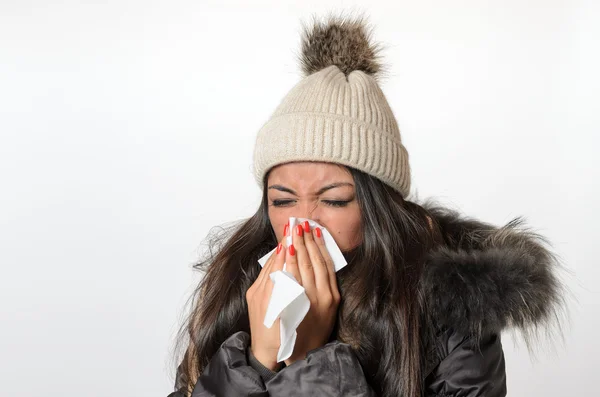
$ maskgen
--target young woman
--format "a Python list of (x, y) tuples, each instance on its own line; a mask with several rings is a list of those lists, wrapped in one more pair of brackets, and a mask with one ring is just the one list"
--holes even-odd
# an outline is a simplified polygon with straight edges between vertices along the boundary
[[(555, 273), (557, 262), (542, 237), (523, 228), (520, 217), (501, 227), (463, 216), (443, 206), (409, 201), (410, 171), (407, 152), (393, 114), (376, 80), (382, 67), (364, 21), (331, 16), (325, 23), (315, 23), (304, 32), (301, 62), (305, 77), (291, 90), (259, 132), (254, 153), (255, 178), (262, 190), (262, 202), (254, 216), (214, 237), (209, 255), (195, 266), (206, 273), (194, 294), (192, 311), (179, 336), (188, 345), (177, 369), (175, 391), (170, 396), (476, 396), (497, 397), (506, 395), (505, 365), (500, 335), (506, 327), (516, 327), (527, 334), (555, 319), (562, 302), (561, 288)], [(311, 307), (299, 327), (292, 355), (278, 364), (279, 320), (269, 329), (263, 324), (273, 285), (269, 275), (285, 264), (308, 296)], [(288, 217), (309, 218), (328, 229), (349, 264), (336, 273), (321, 230), (306, 223), (290, 229)], [(262, 269), (257, 260), (277, 246)], [(286, 245), (287, 236), (292, 236), (292, 245)]]

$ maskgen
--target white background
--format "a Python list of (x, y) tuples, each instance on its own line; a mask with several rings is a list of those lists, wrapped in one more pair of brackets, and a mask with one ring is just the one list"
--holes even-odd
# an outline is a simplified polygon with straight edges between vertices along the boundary
[(509, 396), (550, 396), (589, 395), (597, 392), (598, 332), (600, 325), (600, 275), (596, 250), (600, 210), (599, 133), (600, 50), (599, 3), (595, 1), (349, 1), (246, 2), (218, 1), (32, 1), (0, 0), (0, 378), (2, 396), (166, 396), (172, 389), (174, 367), (169, 358), (184, 303), (198, 279), (191, 266), (201, 251), (201, 243), (211, 227), (252, 215), (261, 197), (250, 172), (255, 133), (301, 75), (295, 56), (299, 48), (300, 21), (331, 10), (366, 11), (374, 29), (374, 39), (387, 46), (383, 54), (392, 74), (381, 84), (399, 123), (413, 168), (413, 190), (420, 198), (435, 197), (467, 214), (501, 225), (519, 214), (552, 241), (571, 273), (566, 280), (574, 294), (564, 342), (542, 348), (533, 360), (521, 342), (515, 346), (509, 334), (504, 338)]

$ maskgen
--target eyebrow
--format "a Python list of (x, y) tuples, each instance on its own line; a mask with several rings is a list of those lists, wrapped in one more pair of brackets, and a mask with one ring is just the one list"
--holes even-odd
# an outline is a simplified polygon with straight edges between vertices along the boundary
[[(315, 195), (319, 195), (323, 193), (328, 190), (339, 187), (344, 186), (354, 186), (353, 184), (346, 182), (337, 182), (325, 186), (320, 189), (319, 190)], [(293, 190), (289, 188), (285, 187), (281, 185), (273, 185), (268, 188), (269, 189), (275, 189), (283, 192), (287, 192), (296, 195), (298, 194)]]

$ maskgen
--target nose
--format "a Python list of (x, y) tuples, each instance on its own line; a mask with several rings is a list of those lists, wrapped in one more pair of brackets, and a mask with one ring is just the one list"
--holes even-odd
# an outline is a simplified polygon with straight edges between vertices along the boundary
[(320, 223), (320, 208), (317, 201), (311, 200), (304, 200), (298, 207), (298, 213), (297, 217), (307, 218), (313, 220), (318, 223)]

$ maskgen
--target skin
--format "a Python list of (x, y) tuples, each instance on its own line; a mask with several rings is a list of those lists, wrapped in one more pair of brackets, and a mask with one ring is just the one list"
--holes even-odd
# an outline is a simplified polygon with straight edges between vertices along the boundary
[[(293, 162), (274, 167), (269, 176), (268, 183), (269, 217), (271, 224), (279, 242), (278, 249), (268, 260), (256, 280), (246, 293), (251, 331), (251, 351), (262, 364), (271, 369), (276, 369), (279, 365), (276, 360), (279, 344), (279, 320), (270, 328), (265, 327), (263, 321), (273, 286), (269, 273), (283, 269), (283, 262), (288, 263), (286, 268), (304, 288), (311, 303), (309, 311), (297, 330), (297, 338), (292, 356), (286, 362), (286, 366), (306, 357), (307, 352), (324, 345), (332, 331), (340, 299), (333, 264), (322, 239), (322, 235), (305, 224), (291, 230), (286, 227), (289, 217), (300, 217), (314, 220), (329, 231), (342, 251), (348, 251), (361, 243), (361, 224), (360, 209), (356, 199), (352, 175), (341, 165), (319, 162)], [(286, 247), (286, 230), (292, 237), (292, 247)]]
[[(347, 169), (337, 164), (318, 162), (295, 162), (281, 165), (273, 168), (269, 175), (268, 182), (269, 217), (278, 241), (282, 240), (284, 227), (290, 217), (300, 217), (312, 219), (326, 228), (331, 234), (342, 251), (348, 251), (361, 243), (361, 226), (360, 209), (355, 194), (353, 177)], [(318, 190), (334, 183), (342, 183), (351, 184), (332, 188), (317, 196)], [(352, 200), (343, 207), (333, 207), (327, 201), (345, 201)], [(281, 191), (277, 186), (293, 190), (295, 193)], [(274, 204), (283, 204), (278, 207)]]

